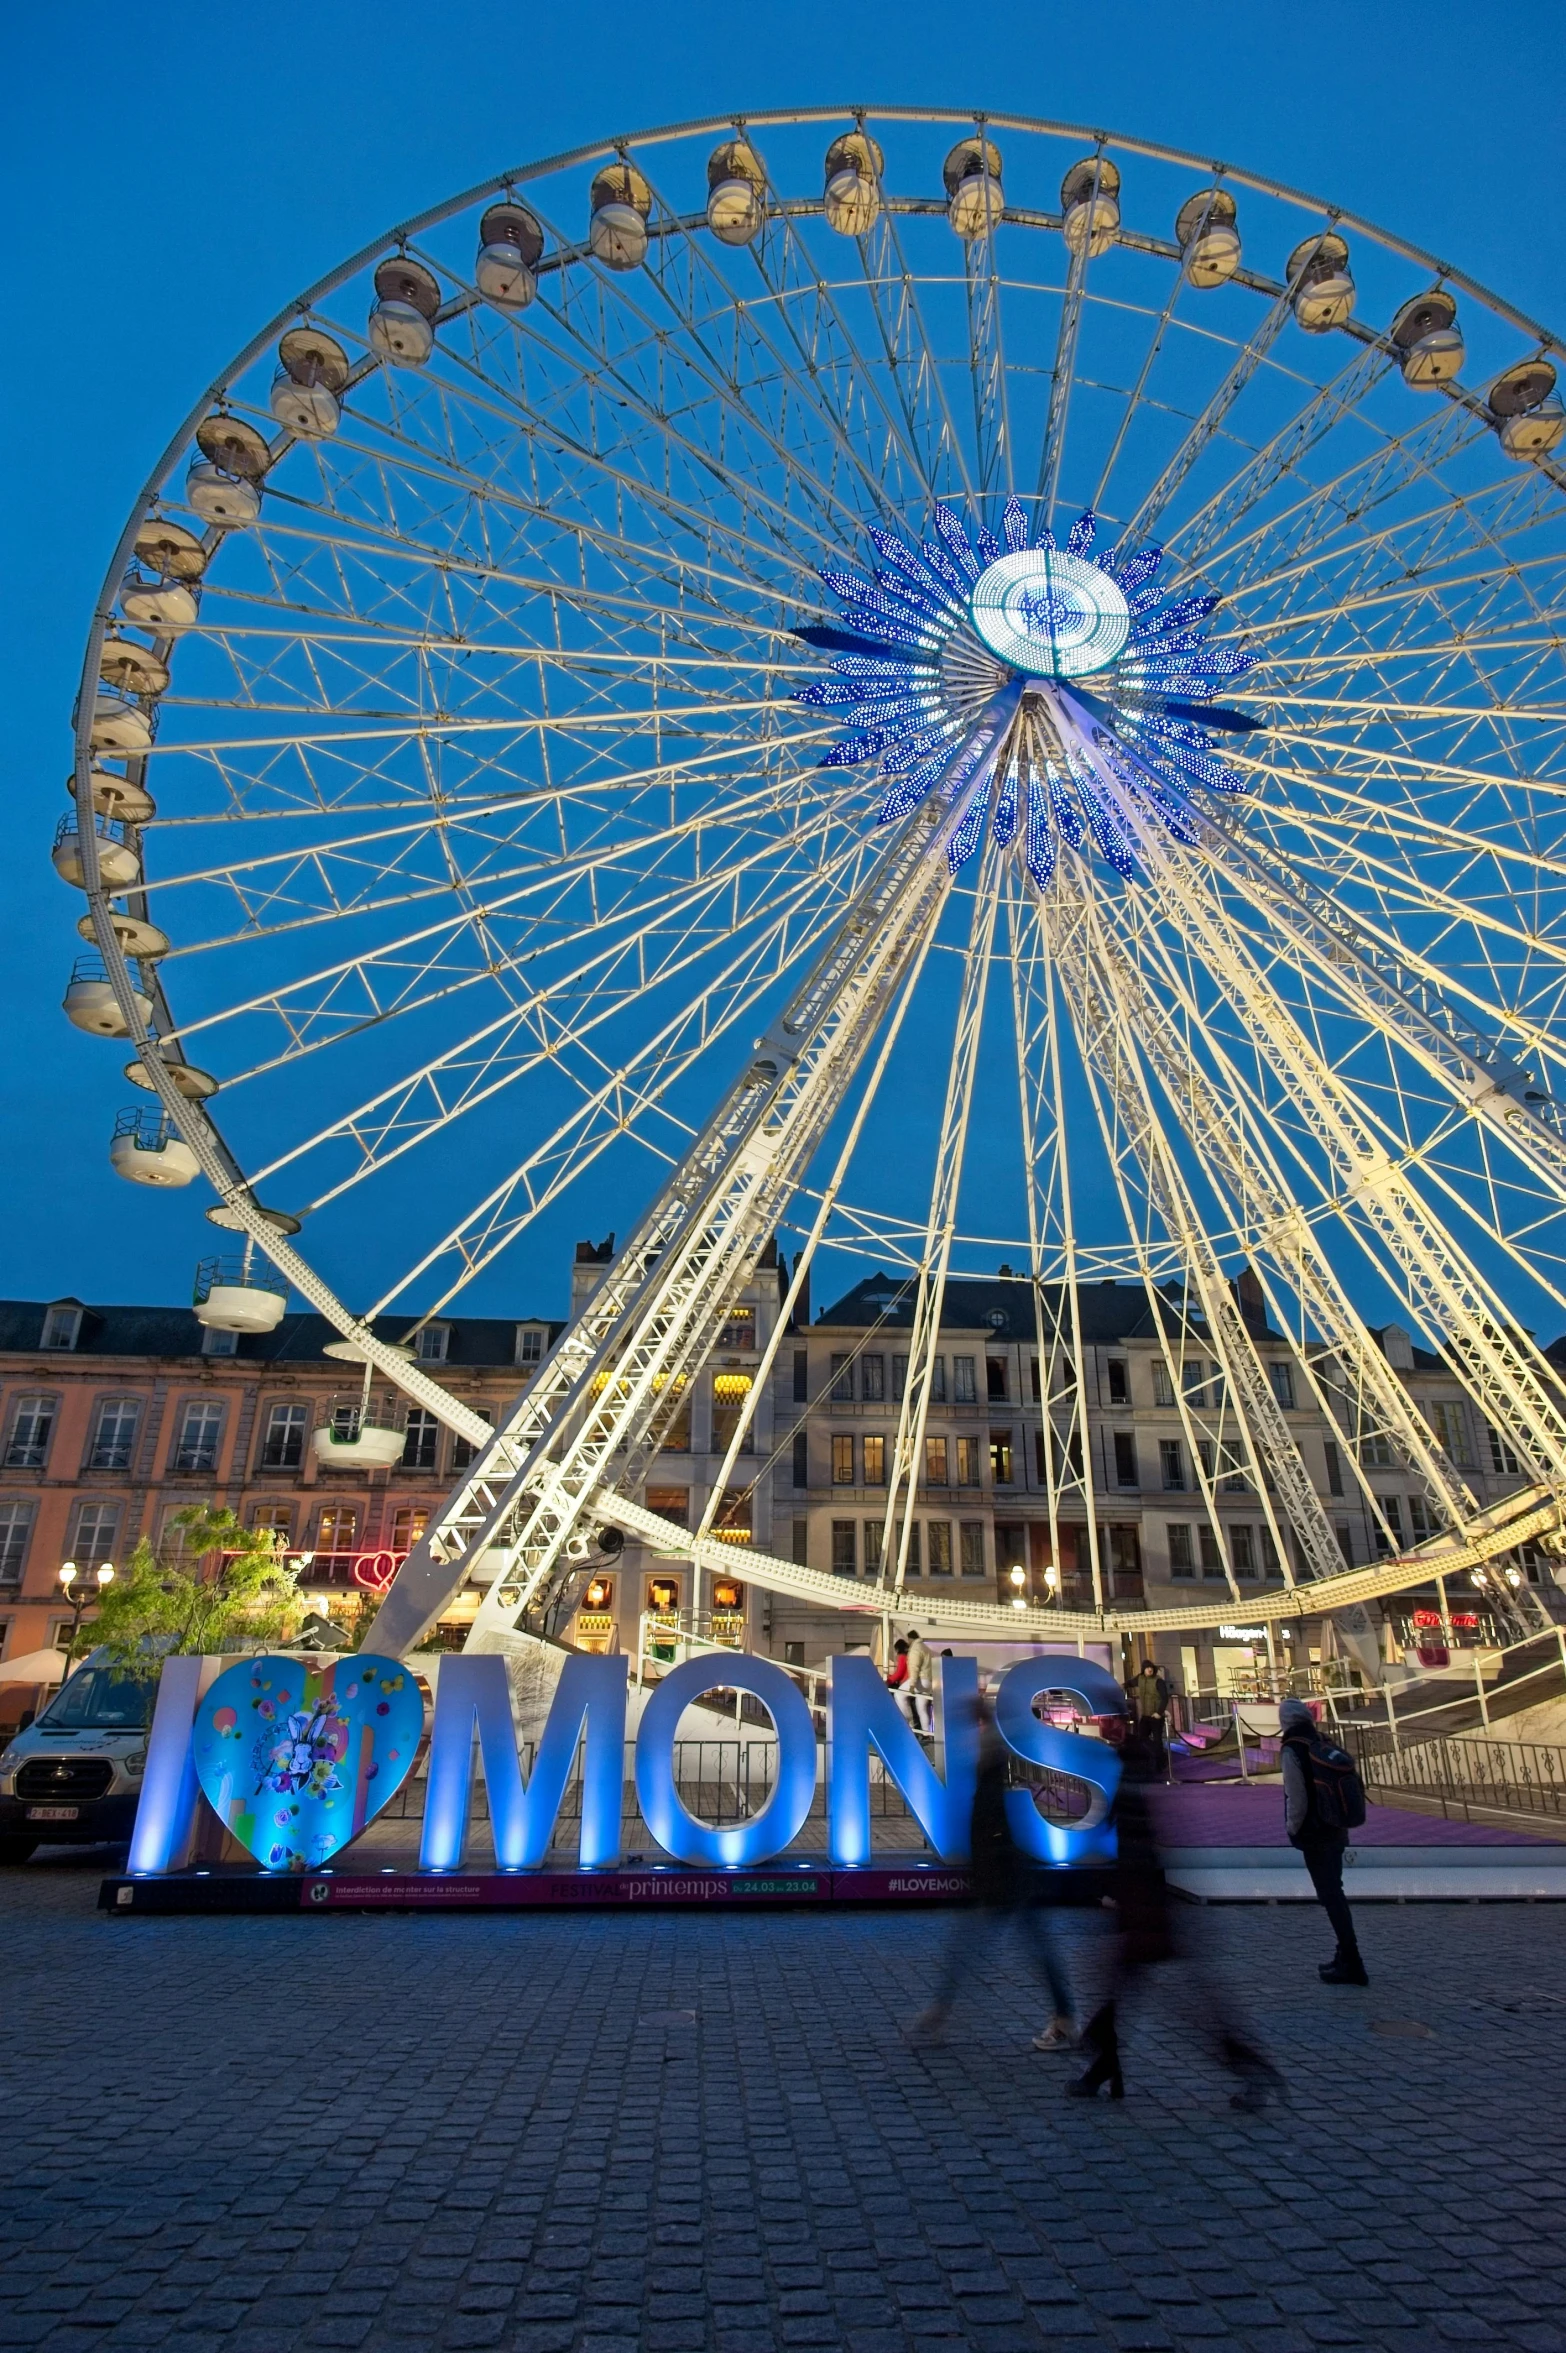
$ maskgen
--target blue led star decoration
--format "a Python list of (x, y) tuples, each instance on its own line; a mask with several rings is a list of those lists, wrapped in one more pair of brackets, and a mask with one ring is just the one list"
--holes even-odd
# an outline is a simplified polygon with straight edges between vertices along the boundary
[(1214, 699), (1255, 665), (1244, 644), (1214, 643), (1206, 626), (1220, 599), (1208, 592), (1172, 597), (1155, 584), (1164, 553), (1157, 547), (1095, 549), (1098, 518), (1086, 512), (1072, 525), (1062, 549), (1048, 528), (1031, 544), (1024, 506), (1013, 497), (1001, 515), (1004, 546), (979, 525), (970, 531), (952, 505), (936, 504), (933, 531), (916, 548), (880, 526), (868, 533), (881, 562), (871, 579), (829, 565), (820, 575), (841, 609), (841, 623), (805, 625), (795, 634), (834, 656), (830, 675), (798, 689), (794, 701), (832, 714), (844, 730), (819, 763), (824, 767), (879, 765), (879, 823), (893, 823), (936, 794), (956, 815), (944, 838), (953, 873), (976, 853), (988, 824), (998, 848), (1019, 841), (1028, 873), (1042, 890), (1054, 875), (1062, 843), (1074, 851), (1094, 849), (1123, 879), (1132, 880), (1148, 833), (1194, 843), (1204, 795), (1236, 796), (1248, 783), (1218, 757), (1220, 735), (1248, 732), (1263, 722)]

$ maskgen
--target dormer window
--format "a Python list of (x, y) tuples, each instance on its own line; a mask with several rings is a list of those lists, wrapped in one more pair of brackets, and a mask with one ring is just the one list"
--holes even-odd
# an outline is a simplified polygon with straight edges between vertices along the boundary
[(450, 1326), (443, 1322), (429, 1322), (419, 1327), (414, 1339), (414, 1353), (417, 1361), (429, 1363), (446, 1362), (448, 1355)]
[(519, 1365), (536, 1366), (542, 1362), (545, 1352), (546, 1332), (543, 1326), (523, 1324), (517, 1327), (516, 1360)]
[(52, 1305), (46, 1309), (43, 1325), (41, 1345), (44, 1350), (74, 1350), (77, 1346), (83, 1314), (81, 1306), (73, 1302)]
[(202, 1353), (209, 1357), (231, 1357), (237, 1354), (238, 1333), (234, 1330), (211, 1326), (204, 1326), (201, 1347)]

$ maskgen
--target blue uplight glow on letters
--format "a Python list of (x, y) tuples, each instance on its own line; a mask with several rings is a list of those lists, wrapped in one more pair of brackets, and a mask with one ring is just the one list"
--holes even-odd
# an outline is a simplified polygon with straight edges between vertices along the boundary
[(460, 1870), (464, 1858), (471, 1787), (473, 1731), (477, 1724), (497, 1864), (503, 1869), (537, 1868), (546, 1857), (580, 1735), (584, 1738), (579, 1866), (587, 1869), (613, 1866), (620, 1856), (624, 1737), (628, 1662), (625, 1656), (572, 1654), (563, 1666), (528, 1784), (524, 1785), (504, 1659), (496, 1654), (449, 1655), (441, 1665), (431, 1737), (421, 1865), (426, 1870)]
[(938, 1659), (937, 1735), (944, 1742), (946, 1774), (942, 1781), (870, 1657), (862, 1654), (834, 1655), (830, 1662), (830, 1771), (828, 1805), (829, 1845), (833, 1862), (845, 1868), (865, 1865), (871, 1858), (869, 1751), (873, 1747), (941, 1860), (956, 1863), (968, 1860), (979, 1751), (978, 1669), (975, 1659), (955, 1657)]
[(1079, 1699), (1089, 1714), (1122, 1713), (1125, 1697), (1112, 1675), (1093, 1662), (1056, 1655), (1019, 1660), (1002, 1678), (996, 1697), (996, 1725), (1008, 1747), (1024, 1761), (1088, 1782), (1094, 1793), (1087, 1816), (1067, 1826), (1045, 1820), (1027, 1789), (1010, 1789), (1006, 1796), (1007, 1821), (1016, 1846), (1035, 1860), (1065, 1864), (1110, 1857), (1116, 1852), (1116, 1833), (1107, 1818), (1121, 1772), (1120, 1759), (1103, 1742), (1041, 1722), (1033, 1713), (1033, 1701), (1043, 1692), (1059, 1691)]
[(198, 1656), (182, 1655), (164, 1660), (159, 1682), (140, 1797), (127, 1862), (130, 1873), (163, 1873), (183, 1867), (193, 1846), (199, 1790), (193, 1753), (192, 1726), (204, 1676), (209, 1680), (217, 1665)]
[(699, 1822), (683, 1804), (675, 1785), (673, 1744), (680, 1717), (715, 1684), (718, 1670), (711, 1659), (688, 1659), (664, 1675), (645, 1707), (636, 1745), (636, 1785), (642, 1816), (652, 1837), (669, 1853), (687, 1864), (747, 1866), (767, 1860), (791, 1844), (808, 1817), (817, 1782), (817, 1742), (810, 1711), (796, 1684), (780, 1667), (763, 1658), (737, 1653), (722, 1663), (722, 1686), (757, 1697), (771, 1714), (777, 1733), (776, 1773), (771, 1797), (758, 1814), (741, 1825), (718, 1827)]

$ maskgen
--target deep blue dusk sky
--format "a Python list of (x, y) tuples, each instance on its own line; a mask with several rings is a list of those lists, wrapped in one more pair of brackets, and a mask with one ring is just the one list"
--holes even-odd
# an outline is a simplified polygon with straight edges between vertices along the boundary
[[(1566, 232), (1560, 194), (1560, 129), (1566, 118), (1566, 13), (1556, 0), (1521, 0), (1488, 14), (1448, 0), (1384, 0), (1378, 7), (1209, 6), (932, 5), (926, 0), (726, 9), (685, 0), (519, 9), (320, 0), (302, 13), (161, 0), (132, 13), (88, 2), (13, 17), (5, 50), (7, 118), (1, 143), (9, 307), (5, 529), (8, 852), (3, 877), (11, 1003), (2, 1292), (105, 1300), (182, 1300), (206, 1229), (193, 1192), (170, 1203), (118, 1183), (105, 1155), (112, 1114), (126, 1093), (114, 1050), (76, 1035), (58, 1010), (80, 902), (53, 877), (47, 855), (69, 757), (69, 716), (86, 619), (126, 511), (177, 421), (238, 346), (294, 292), (389, 224), (489, 175), (590, 138), (729, 108), (924, 102), (1020, 110), (1141, 135), (1249, 167), (1323, 196), (1435, 250), (1555, 328), (1566, 327)], [(552, 1262), (514, 1270), (530, 1311), (561, 1312), (566, 1269)]]

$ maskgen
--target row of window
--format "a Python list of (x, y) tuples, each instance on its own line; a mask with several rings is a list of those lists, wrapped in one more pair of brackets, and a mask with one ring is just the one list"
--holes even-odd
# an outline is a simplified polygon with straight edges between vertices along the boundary
[[(882, 1353), (843, 1352), (831, 1355), (829, 1397), (833, 1403), (900, 1401), (906, 1390), (909, 1360), (905, 1354), (892, 1354), (888, 1389), (888, 1358)], [(936, 1355), (931, 1362), (930, 1400), (935, 1403), (974, 1404), (981, 1401), (977, 1355)], [(1194, 1407), (1217, 1408), (1224, 1402), (1225, 1386), (1222, 1368), (1216, 1363), (1190, 1358), (1182, 1365), (1181, 1382), (1186, 1401)], [(983, 1401), (1011, 1401), (1011, 1367), (1008, 1358), (988, 1355), (984, 1360)], [(1110, 1358), (1105, 1365), (1107, 1401), (1112, 1405), (1131, 1403), (1130, 1366), (1126, 1358)], [(1278, 1404), (1291, 1411), (1297, 1406), (1293, 1365), (1285, 1360), (1272, 1360), (1267, 1369)], [(1178, 1399), (1167, 1360), (1156, 1358), (1152, 1368), (1154, 1405), (1173, 1408)], [(809, 1402), (808, 1351), (794, 1352), (793, 1393), (795, 1402)], [(1041, 1398), (1039, 1358), (1033, 1355), (1028, 1361), (1029, 1393), (1034, 1402)], [(1068, 1369), (1065, 1387), (1075, 1387)]]
[[(926, 1435), (923, 1452), (923, 1484), (934, 1487), (979, 1487), (986, 1441), (975, 1435)], [(884, 1434), (833, 1433), (830, 1440), (832, 1485), (851, 1487), (877, 1487), (887, 1483), (888, 1441)], [(1014, 1484), (1012, 1432), (990, 1432), (986, 1442), (992, 1482), (998, 1485)], [(792, 1480), (796, 1489), (810, 1486), (808, 1435), (802, 1430), (795, 1433), (792, 1444)]]
[[(227, 1412), (225, 1401), (207, 1398), (187, 1402), (178, 1411), (166, 1467), (170, 1474), (209, 1474), (217, 1471)], [(101, 1399), (94, 1410), (83, 1470), (128, 1472), (132, 1469), (145, 1401), (137, 1396)], [(13, 1402), (3, 1455), (6, 1469), (46, 1469), (61, 1401), (53, 1394), (23, 1394)], [(303, 1465), (313, 1410), (307, 1402), (275, 1402), (266, 1413), (256, 1458), (258, 1469), (295, 1470)], [(402, 1467), (421, 1470), (437, 1469), (441, 1424), (433, 1413), (414, 1407), (407, 1413)], [(332, 1413), (331, 1426), (343, 1437), (357, 1433), (360, 1412), (356, 1406), (341, 1406)], [(464, 1468), (476, 1450), (460, 1438), (453, 1441), (452, 1468)]]
[[(957, 1522), (935, 1519), (914, 1522), (909, 1530), (909, 1550), (904, 1572), (907, 1577), (951, 1578), (955, 1573), (971, 1579), (987, 1576), (984, 1522)], [(879, 1578), (882, 1572), (884, 1521), (835, 1519), (831, 1523), (831, 1568), (835, 1574)], [(793, 1558), (802, 1565), (808, 1565), (808, 1521), (793, 1522)], [(894, 1529), (894, 1543), (900, 1540), (899, 1530)]]

